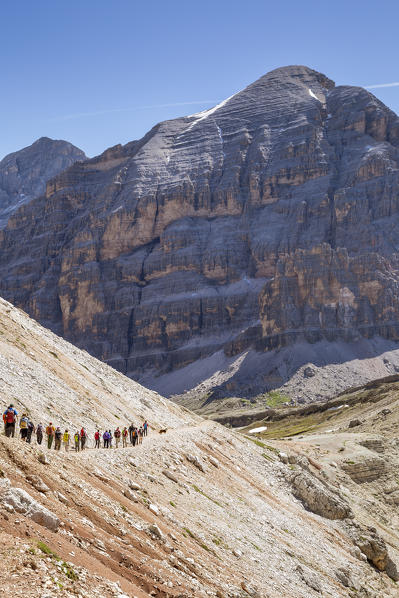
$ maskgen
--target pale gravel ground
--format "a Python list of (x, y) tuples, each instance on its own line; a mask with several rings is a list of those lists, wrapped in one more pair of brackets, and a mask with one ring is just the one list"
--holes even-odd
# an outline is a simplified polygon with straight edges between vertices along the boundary
[[(85, 424), (91, 433), (97, 424), (115, 427), (126, 419), (136, 421), (146, 417), (154, 429), (141, 447), (123, 450), (89, 450), (78, 455), (51, 452), (49, 465), (39, 465), (37, 445), (28, 446), (16, 439), (0, 439), (0, 467), (15, 486), (24, 488), (59, 517), (63, 524), (57, 535), (17, 514), (8, 514), (0, 508), (0, 532), (5, 533), (11, 546), (42, 539), (64, 559), (86, 571), (87, 586), (84, 598), (97, 595), (95, 576), (100, 576), (103, 597), (120, 596), (122, 592), (108, 583), (118, 581), (127, 596), (147, 597), (153, 590), (158, 597), (204, 598), (216, 595), (217, 590), (236, 598), (249, 596), (240, 586), (250, 583), (262, 598), (304, 598), (321, 595), (305, 582), (296, 569), (300, 565), (315, 575), (321, 584), (323, 597), (351, 597), (350, 590), (337, 581), (335, 573), (339, 566), (347, 566), (371, 598), (394, 596), (397, 589), (388, 578), (352, 555), (353, 545), (343, 532), (340, 524), (309, 513), (291, 494), (289, 483), (290, 468), (278, 461), (274, 451), (261, 447), (211, 421), (205, 421), (138, 385), (40, 327), (20, 311), (0, 300), (0, 376), (3, 386), (3, 403), (23, 404), (36, 420), (47, 420), (50, 414), (53, 422), (71, 426)], [(26, 481), (26, 472), (38, 474), (51, 489), (44, 497)], [(1, 579), (5, 593), (26, 580), (26, 566), (22, 562), (13, 580)], [(130, 478), (142, 488), (135, 494), (137, 502), (124, 496)], [(204, 473), (187, 460), (187, 453), (196, 456), (204, 463)], [(148, 525), (157, 523), (163, 535), (162, 541), (149, 533)], [(31, 585), (23, 595), (41, 598), (44, 594)], [(50, 587), (54, 595), (67, 596), (66, 590), (58, 590), (48, 574)], [(60, 492), (67, 498), (68, 506), (61, 502), (56, 492)], [(160, 427), (169, 429), (164, 436), (155, 432)], [(163, 474), (166, 470), (178, 480), (174, 482)], [(210, 457), (218, 459), (219, 468), (212, 464)]]

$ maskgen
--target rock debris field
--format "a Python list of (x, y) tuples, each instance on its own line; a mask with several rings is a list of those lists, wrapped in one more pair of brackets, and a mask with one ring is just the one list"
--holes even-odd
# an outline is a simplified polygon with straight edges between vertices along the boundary
[(382, 530), (372, 530), (357, 515), (357, 507), (323, 474), (323, 468), (296, 451), (286, 455), (278, 442), (264, 443), (201, 418), (147, 390), (40, 327), (19, 310), (0, 299), (0, 375), (4, 405), (10, 401), (37, 421), (55, 421), (66, 427), (86, 426), (90, 437), (97, 426), (114, 428), (124, 422), (148, 419), (153, 429), (142, 445), (129, 449), (89, 450), (76, 454), (53, 451), (0, 436), (0, 585), (5, 595), (45, 598), (56, 596), (139, 598), (146, 597), (288, 598), (365, 596), (374, 598), (398, 596), (396, 564), (399, 559), (392, 542), (385, 542)]

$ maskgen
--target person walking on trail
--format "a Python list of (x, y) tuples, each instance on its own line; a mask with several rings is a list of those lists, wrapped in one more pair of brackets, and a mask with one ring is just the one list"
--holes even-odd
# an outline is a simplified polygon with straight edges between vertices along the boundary
[(100, 432), (101, 431), (97, 430), (94, 435), (95, 443), (95, 448), (100, 448)]
[(127, 446), (127, 442), (128, 430), (125, 425), (125, 427), (123, 429), (122, 434), (122, 438), (123, 448), (126, 448)]
[(46, 426), (47, 443), (48, 449), (51, 449), (52, 445), (54, 439), (55, 429), (51, 421), (47, 427)]
[(81, 448), (82, 452), (85, 448), (86, 441), (87, 435), (85, 429), (85, 428), (82, 427), (80, 434)]
[(20, 426), (20, 433), (21, 439), (22, 441), (26, 441), (28, 432), (28, 427), (29, 419), (25, 413), (23, 413), (21, 418), (20, 421), (19, 428)]
[(78, 430), (74, 435), (74, 447), (76, 452), (79, 452), (80, 448), (80, 436)]
[(58, 426), (55, 431), (55, 444), (54, 449), (56, 450), (60, 450), (61, 446), (62, 436), (62, 432), (60, 427)]
[(138, 432), (136, 426), (135, 428), (134, 426), (132, 435), (133, 439), (133, 446), (135, 446), (138, 440)]
[(32, 434), (34, 433), (35, 429), (35, 427), (32, 421), (30, 419), (28, 423), (28, 428), (26, 442), (30, 444), (31, 442)]
[(36, 429), (36, 434), (37, 444), (41, 445), (43, 439), (43, 435), (44, 429), (42, 422), (41, 424), (40, 422)]
[(103, 444), (104, 448), (109, 448), (109, 435), (107, 430), (105, 430), (103, 434)]
[(116, 448), (118, 448), (120, 440), (121, 434), (121, 432), (118, 426), (114, 432), (115, 441), (116, 445)]
[(143, 437), (144, 433), (143, 427), (140, 427), (138, 430), (138, 444), (142, 444)]
[(113, 436), (111, 430), (108, 430), (109, 446), (109, 448), (112, 448), (112, 444)]
[(129, 427), (129, 434), (130, 442), (133, 446), (133, 434), (134, 426), (132, 422)]
[(147, 436), (148, 432), (148, 423), (146, 419), (143, 425), (143, 436)]
[(63, 435), (63, 444), (66, 452), (70, 451), (69, 450), (70, 436), (69, 431), (70, 430), (66, 429)]
[(5, 435), (8, 437), (13, 437), (14, 439), (15, 433), (15, 428), (18, 416), (18, 412), (11, 403), (3, 414), (3, 419), (5, 426)]

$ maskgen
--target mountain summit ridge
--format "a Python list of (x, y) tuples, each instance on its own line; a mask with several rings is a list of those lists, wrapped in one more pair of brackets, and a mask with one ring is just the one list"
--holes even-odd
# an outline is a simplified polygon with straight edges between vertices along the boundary
[[(109, 149), (94, 159), (78, 162), (47, 182), (46, 193), (16, 212), (0, 235), (0, 292), (5, 298), (23, 307), (43, 324), (132, 377), (150, 380), (221, 352), (228, 358), (243, 355), (250, 350), (260, 354), (305, 342), (334, 341), (355, 342), (360, 338), (378, 336), (395, 342), (399, 337), (399, 287), (396, 215), (399, 207), (399, 118), (369, 92), (359, 87), (336, 86), (324, 75), (301, 65), (274, 70), (210, 110), (157, 124), (143, 139)], [(268, 390), (284, 383), (284, 364), (275, 370), (259, 373), (256, 389)], [(222, 392), (235, 393), (238, 387), (230, 384)]]

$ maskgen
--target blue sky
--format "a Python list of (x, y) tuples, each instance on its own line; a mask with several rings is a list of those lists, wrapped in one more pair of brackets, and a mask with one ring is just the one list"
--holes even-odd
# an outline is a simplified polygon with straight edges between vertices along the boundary
[[(0, 158), (31, 143), (42, 136), (68, 140), (92, 156), (113, 145), (139, 138), (157, 122), (202, 110), (233, 94), (273, 68), (290, 64), (304, 64), (323, 72), (339, 84), (370, 85), (399, 82), (397, 27), (399, 12), (399, 2), (382, 0), (377, 4), (368, 0), (338, 0), (329, 3), (311, 0), (270, 2), (266, 0), (161, 1), (110, 0), (3, 0), (0, 4), (1, 35)], [(399, 86), (373, 88), (373, 93), (399, 114)]]

